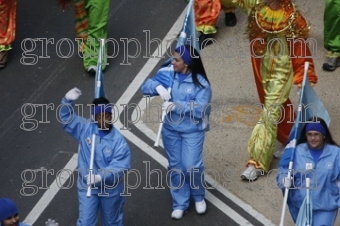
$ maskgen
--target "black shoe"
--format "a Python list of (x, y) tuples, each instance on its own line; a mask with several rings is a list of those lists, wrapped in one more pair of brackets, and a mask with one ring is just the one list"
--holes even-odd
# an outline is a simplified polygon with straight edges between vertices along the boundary
[(335, 67), (339, 67), (340, 65), (340, 59), (339, 57), (337, 58), (328, 58), (326, 63), (322, 64), (324, 65), (322, 66), (323, 70), (328, 71), (333, 71), (337, 68)]
[(8, 51), (3, 51), (1, 52), (0, 53), (0, 68), (4, 68), (6, 65), (8, 61)]
[(97, 66), (90, 66), (87, 70), (88, 73), (95, 75), (97, 70)]
[(237, 23), (237, 19), (235, 13), (231, 12), (229, 13), (225, 13), (225, 25), (231, 27), (235, 26)]
[(212, 34), (201, 34), (199, 38), (199, 43), (200, 49), (202, 49), (207, 46), (211, 44), (213, 44), (213, 38)]

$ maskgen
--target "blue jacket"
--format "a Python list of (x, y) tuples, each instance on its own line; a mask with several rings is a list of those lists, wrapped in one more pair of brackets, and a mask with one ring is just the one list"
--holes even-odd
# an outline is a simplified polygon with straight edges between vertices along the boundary
[[(95, 154), (93, 167), (95, 174), (100, 174), (103, 180), (103, 184), (97, 183), (96, 186), (98, 189), (92, 188), (92, 194), (97, 194), (103, 192), (104, 182), (105, 182), (106, 187), (111, 186), (115, 187), (125, 172), (130, 169), (131, 159), (131, 155), (129, 147), (126, 141), (119, 131), (113, 127), (108, 135), (107, 135), (102, 138), (99, 136), (97, 123), (81, 117), (75, 114), (73, 107), (74, 103), (63, 98), (62, 101), (63, 105), (60, 110), (60, 117), (63, 123), (63, 129), (79, 142), (78, 159), (78, 189), (86, 189), (86, 180), (85, 176), (89, 173), (89, 169), (91, 152), (92, 134), (95, 134)], [(106, 188), (105, 191), (112, 194), (115, 190)]]
[[(31, 226), (22, 222), (19, 222), (19, 226)], [(2, 223), (0, 221), (0, 226), (2, 226)]]
[(178, 76), (172, 65), (170, 66), (161, 68), (153, 78), (146, 80), (142, 86), (142, 93), (145, 95), (154, 96), (158, 95), (156, 88), (158, 85), (162, 85), (167, 89), (171, 86), (171, 98), (169, 101), (176, 104), (175, 110), (167, 114), (164, 121), (164, 125), (167, 129), (186, 133), (196, 131), (209, 130), (209, 119), (211, 108), (211, 100), (212, 92), (209, 84), (202, 75), (198, 75), (198, 81), (205, 87), (202, 88), (195, 86), (192, 79), (191, 73), (181, 82), (179, 81)]
[[(307, 177), (311, 178), (311, 188), (310, 192), (312, 199), (313, 210), (334, 210), (340, 207), (339, 188), (336, 181), (340, 180), (340, 148), (333, 145), (326, 144), (322, 153), (317, 163), (315, 163), (313, 158), (306, 143), (296, 146), (293, 162), (293, 181), (291, 189), (289, 191), (289, 203), (297, 208), (301, 206), (306, 194), (305, 178)], [(283, 177), (287, 175), (288, 166), (286, 164), (282, 164), (290, 157), (291, 152), (285, 152), (280, 161), (280, 173), (277, 178), (278, 184), (282, 184)], [(282, 185), (281, 188), (285, 189)]]

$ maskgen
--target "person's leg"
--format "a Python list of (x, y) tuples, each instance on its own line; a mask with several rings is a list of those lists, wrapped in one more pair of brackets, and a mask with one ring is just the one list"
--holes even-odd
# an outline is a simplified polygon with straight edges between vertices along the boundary
[(206, 46), (213, 43), (211, 40), (213, 37), (213, 33), (214, 35), (217, 31), (215, 25), (219, 15), (221, 9), (221, 5), (219, 1), (207, 0), (195, 0), (194, 2), (195, 22), (196, 26), (196, 30), (201, 33), (200, 37), (199, 38), (199, 44), (201, 49), (202, 49)]
[(1, 23), (0, 30), (0, 68), (1, 68), (5, 67), (8, 61), (8, 51), (12, 49), (11, 44), (14, 40), (15, 39), (16, 23), (16, 5), (17, 1), (15, 0), (3, 0), (0, 5), (0, 25)]
[[(109, 10), (110, 4), (110, 0), (99, 1), (97, 0), (85, 0), (85, 6), (88, 17), (88, 39), (83, 60), (84, 62), (84, 68), (87, 70), (92, 66), (96, 67), (97, 65), (98, 56), (100, 45), (99, 39), (102, 38), (106, 40), (107, 38), (107, 27)], [(105, 48), (102, 69), (104, 70), (106, 66), (107, 58), (107, 51)]]
[(236, 6), (235, 5), (232, 1), (233, 0), (220, 0), (222, 7), (222, 8), (225, 13), (225, 25), (228, 26), (235, 26), (237, 23), (237, 19), (235, 13)]
[(121, 196), (120, 193), (122, 193), (124, 184), (122, 182), (115, 188), (114, 194), (110, 194), (109, 196), (101, 196), (100, 199), (100, 210), (102, 218), (102, 225), (105, 226), (123, 226), (123, 208), (125, 201), (125, 196)]
[(92, 195), (90, 199), (86, 197), (86, 193), (87, 191), (83, 189), (84, 190), (78, 190), (79, 211), (79, 217), (77, 222), (77, 226), (95, 226), (95, 225), (97, 221), (97, 214), (99, 206), (99, 197), (96, 195)]
[(75, 21), (75, 26), (76, 38), (78, 41), (78, 50), (80, 54), (83, 54), (85, 50), (86, 44), (85, 44), (88, 37), (88, 16), (85, 7), (85, 0), (74, 0)]
[[(288, 100), (293, 80), (293, 70), (291, 60), (288, 55), (284, 55), (280, 58), (272, 56), (277, 56), (279, 51), (283, 51), (283, 53), (288, 53), (288, 45), (277, 44), (281, 42), (278, 42), (272, 45), (272, 48), (268, 48), (261, 61), (261, 65), (260, 72), (262, 80), (262, 85), (264, 97), (264, 104), (262, 113), (260, 119), (254, 128), (248, 143), (248, 151), (251, 157), (248, 161), (246, 165), (248, 168), (242, 173), (241, 177), (246, 180), (256, 180), (259, 175), (257, 169), (265, 170), (263, 172), (268, 172), (270, 167), (276, 142), (278, 125), (283, 119), (285, 113), (283, 109), (282, 105)], [(283, 44), (288, 42), (283, 37), (281, 39)]]
[(338, 210), (337, 208), (336, 210), (330, 211), (313, 211), (313, 226), (333, 226), (335, 222), (337, 216)]
[(206, 212), (206, 204), (204, 200), (205, 193), (204, 182), (204, 175), (203, 152), (203, 147), (205, 135), (205, 131), (200, 131), (198, 132), (186, 133), (182, 135), (183, 139), (182, 144), (182, 166), (185, 171), (185, 184), (190, 187), (190, 192), (195, 202), (195, 209), (198, 214), (202, 214)]
[(182, 144), (182, 166), (185, 171), (185, 183), (189, 184), (191, 194), (196, 203), (197, 202), (204, 200), (205, 190), (203, 186), (204, 181), (204, 177), (203, 173), (204, 171), (203, 156), (203, 147), (205, 135), (205, 131), (198, 131), (200, 132), (186, 133), (182, 135), (183, 139)]
[(174, 131), (169, 130), (163, 127), (162, 132), (162, 138), (165, 150), (167, 157), (169, 163), (168, 170), (169, 181), (168, 186), (170, 186), (170, 190), (173, 201), (173, 210), (182, 210), (184, 211), (188, 209), (190, 200), (190, 189), (189, 185), (185, 181), (185, 175), (186, 169), (183, 169), (182, 162), (182, 140), (181, 133)]
[(327, 51), (328, 49), (327, 57), (327, 61), (323, 65), (323, 69), (327, 71), (333, 71), (340, 66), (340, 29), (339, 31), (340, 23), (340, 2), (336, 0), (325, 0), (324, 21), (324, 46)]

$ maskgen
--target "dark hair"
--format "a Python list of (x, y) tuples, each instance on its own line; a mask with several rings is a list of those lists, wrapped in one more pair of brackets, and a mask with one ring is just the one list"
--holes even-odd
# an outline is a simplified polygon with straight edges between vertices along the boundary
[(92, 104), (96, 105), (105, 104), (105, 105), (110, 103), (109, 100), (104, 97), (101, 97), (94, 99), (92, 103)]
[(188, 67), (191, 71), (193, 81), (194, 85), (200, 87), (200, 88), (204, 88), (204, 86), (199, 82), (198, 77), (197, 75), (199, 74), (210, 84), (205, 71), (201, 58), (199, 54), (195, 48), (189, 45), (185, 45), (185, 47), (190, 53), (192, 64), (189, 66)]
[[(333, 145), (339, 146), (333, 139), (328, 127), (326, 123), (322, 118), (318, 117), (313, 117), (309, 119), (308, 120), (308, 121), (319, 122), (325, 128), (326, 132), (324, 142), (325, 143)], [(303, 128), (301, 132), (301, 136), (297, 144), (306, 143), (307, 143), (306, 131), (306, 127), (308, 123), (306, 123)]]

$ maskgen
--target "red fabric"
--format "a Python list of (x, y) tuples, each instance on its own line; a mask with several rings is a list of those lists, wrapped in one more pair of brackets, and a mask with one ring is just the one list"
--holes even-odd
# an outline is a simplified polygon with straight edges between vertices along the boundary
[(14, 40), (15, 39), (16, 21), (16, 5), (17, 1), (15, 0), (0, 0), (1, 1), (0, 8), (0, 45), (7, 45), (11, 44)]
[(58, 6), (59, 5), (61, 5), (63, 10), (64, 10), (71, 5), (71, 0), (59, 0)]

